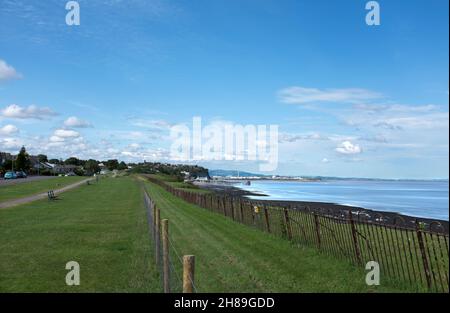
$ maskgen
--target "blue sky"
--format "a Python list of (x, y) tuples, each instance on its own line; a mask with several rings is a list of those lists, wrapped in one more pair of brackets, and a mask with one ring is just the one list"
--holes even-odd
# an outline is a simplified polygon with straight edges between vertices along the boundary
[[(33, 154), (42, 153), (59, 158), (73, 156), (98, 159), (117, 158), (129, 161), (170, 161), (168, 131), (176, 123), (192, 123), (193, 116), (200, 116), (205, 123), (279, 124), (279, 164), (276, 174), (398, 178), (448, 178), (449, 137), (448, 65), (448, 0), (378, 1), (381, 8), (381, 25), (369, 27), (365, 22), (365, 1), (359, 0), (291, 0), (197, 0), (193, 1), (133, 0), (80, 0), (81, 26), (65, 25), (65, 1), (0, 0), (0, 151), (16, 152), (23, 144)], [(218, 161), (199, 163), (208, 167), (259, 171), (255, 162)]]

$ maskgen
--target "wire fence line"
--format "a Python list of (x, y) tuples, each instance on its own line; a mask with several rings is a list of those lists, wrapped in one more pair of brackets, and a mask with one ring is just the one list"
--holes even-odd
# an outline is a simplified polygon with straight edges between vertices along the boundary
[(326, 209), (311, 209), (307, 206), (302, 207), (286, 204), (274, 205), (267, 202), (211, 193), (203, 193), (193, 192), (176, 188), (156, 178), (145, 176), (149, 181), (158, 185), (174, 195), (203, 208), (230, 218), (235, 221), (259, 229), (263, 231), (289, 240), (296, 244), (314, 247), (326, 254), (339, 258), (344, 258), (359, 266), (365, 266), (366, 262), (375, 261), (380, 265), (381, 274), (393, 279), (408, 283), (418, 288), (438, 292), (449, 292), (449, 242), (448, 225), (435, 221), (424, 222), (419, 220), (407, 221), (400, 215), (393, 217), (375, 213), (371, 216), (364, 212), (350, 209), (346, 210)]
[(144, 188), (144, 202), (147, 214), (147, 218), (149, 227), (151, 240), (155, 258), (155, 263), (158, 271), (163, 292), (168, 293), (185, 293), (198, 292), (197, 288), (194, 282), (194, 268), (189, 265), (193, 262), (194, 256), (182, 256), (175, 247), (173, 241), (170, 237), (168, 228), (169, 220), (162, 220), (160, 216), (160, 212), (155, 203)]

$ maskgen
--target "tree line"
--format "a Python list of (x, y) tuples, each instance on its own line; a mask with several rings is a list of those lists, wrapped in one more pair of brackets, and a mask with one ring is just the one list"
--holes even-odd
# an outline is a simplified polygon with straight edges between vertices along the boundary
[(123, 170), (128, 169), (128, 165), (123, 161), (120, 162), (116, 159), (112, 159), (105, 161), (101, 161), (93, 159), (84, 160), (74, 157), (70, 157), (64, 160), (55, 158), (49, 159), (47, 155), (41, 154), (34, 156), (29, 155), (25, 147), (22, 147), (16, 156), (15, 155), (0, 162), (0, 173), (2, 174), (8, 171), (24, 171), (29, 174), (34, 174), (49, 175), (53, 174), (51, 170), (43, 168), (42, 166), (38, 169), (36, 164), (47, 163), (59, 166), (68, 165), (76, 166), (74, 172), (78, 175), (91, 175), (101, 171), (100, 164), (103, 164), (105, 169), (111, 170)]
[(133, 168), (129, 171), (134, 173), (151, 174), (162, 174), (169, 175), (175, 177), (180, 181), (187, 177), (194, 179), (198, 177), (209, 177), (209, 173), (208, 169), (197, 165), (173, 164), (168, 163), (152, 162), (143, 162), (145, 163), (133, 164), (128, 164)]
[[(79, 176), (92, 175), (101, 171), (101, 164), (103, 164), (103, 168), (110, 171), (117, 170), (128, 170), (132, 173), (138, 173), (155, 174), (160, 173), (176, 177), (181, 181), (185, 178), (209, 177), (208, 169), (197, 165), (172, 164), (168, 163), (153, 162), (133, 163), (128, 163), (114, 159), (103, 161), (92, 159), (85, 160), (74, 157), (70, 157), (64, 160), (55, 158), (49, 159), (47, 155), (43, 154), (39, 154), (35, 156), (29, 155), (25, 147), (22, 147), (17, 155), (13, 155), (5, 159), (0, 158), (0, 174), (2, 175), (8, 171), (23, 171), (28, 174), (55, 175), (54, 171), (50, 169), (46, 169), (41, 166), (38, 171), (37, 164), (49, 163), (58, 166), (74, 166), (74, 173)], [(8, 155), (0, 152), (3, 155)]]

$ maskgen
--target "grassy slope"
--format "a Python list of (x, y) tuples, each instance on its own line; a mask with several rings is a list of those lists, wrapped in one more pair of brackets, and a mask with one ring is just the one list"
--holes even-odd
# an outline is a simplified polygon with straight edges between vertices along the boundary
[(178, 180), (174, 177), (169, 175), (163, 174), (151, 174), (147, 175), (143, 175), (145, 176), (149, 176), (160, 180), (165, 182), (169, 185), (173, 187), (181, 190), (203, 194), (207, 194), (211, 193), (211, 191), (204, 189), (201, 188), (191, 183), (176, 181)]
[[(160, 292), (160, 282), (153, 266), (153, 257), (150, 245), (148, 228), (140, 187), (130, 178), (109, 178), (89, 186), (85, 185), (60, 196), (61, 201), (49, 202), (45, 200), (26, 205), (0, 211), (0, 292), (50, 292)], [(68, 287), (65, 283), (65, 263), (72, 260), (79, 262), (81, 269), (81, 286)]]
[(171, 240), (180, 254), (196, 254), (196, 282), (199, 292), (210, 292), (362, 292), (385, 291), (404, 291), (405, 286), (395, 286), (382, 278), (382, 285), (377, 287), (370, 287), (365, 284), (366, 271), (354, 267), (345, 261), (338, 260), (319, 254), (314, 248), (300, 247), (295, 247), (287, 241), (234, 222), (227, 218), (187, 203), (173, 196), (158, 186), (147, 181), (146, 185), (150, 195), (155, 201), (161, 210), (161, 217), (169, 219), (169, 225)]
[(54, 177), (56, 178), (47, 179), (39, 181), (35, 181), (20, 183), (9, 185), (0, 186), (0, 203), (8, 200), (20, 198), (37, 194), (45, 192), (52, 189), (57, 189), (73, 183), (75, 183), (81, 180), (86, 179), (86, 177)]

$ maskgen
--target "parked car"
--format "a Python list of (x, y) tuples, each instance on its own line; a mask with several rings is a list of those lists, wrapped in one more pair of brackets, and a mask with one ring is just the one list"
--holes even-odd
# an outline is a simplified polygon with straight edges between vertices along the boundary
[(17, 178), (27, 178), (27, 174), (25, 172), (21, 171), (17, 171), (16, 174)]
[(67, 177), (73, 176), (77, 176), (74, 172), (70, 172), (65, 175)]
[(17, 175), (13, 172), (6, 172), (4, 176), (4, 179), (17, 179)]

